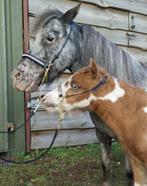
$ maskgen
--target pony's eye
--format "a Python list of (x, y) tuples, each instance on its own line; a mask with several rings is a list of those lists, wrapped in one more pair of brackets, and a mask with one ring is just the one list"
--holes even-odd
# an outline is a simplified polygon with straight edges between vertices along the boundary
[(54, 37), (50, 36), (49, 36), (45, 39), (49, 42), (52, 43), (54, 41)]
[(71, 85), (72, 89), (76, 90), (79, 89), (78, 85), (76, 83), (72, 83)]

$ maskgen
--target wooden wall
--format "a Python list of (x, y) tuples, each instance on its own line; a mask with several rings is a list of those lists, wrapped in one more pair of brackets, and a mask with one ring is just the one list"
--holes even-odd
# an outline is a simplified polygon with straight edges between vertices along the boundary
[[(102, 0), (82, 0), (82, 4), (78, 15), (75, 20), (80, 23), (84, 23), (90, 25), (109, 39), (125, 50), (126, 50), (138, 58), (140, 61), (147, 62), (147, 0)], [(73, 145), (90, 143), (97, 142), (95, 134), (95, 130), (88, 113), (84, 112), (75, 112), (77, 113), (72, 113), (66, 116), (63, 123), (61, 127), (61, 131), (55, 143), (55, 146), (63, 145)], [(31, 124), (31, 147), (32, 149), (48, 147), (49, 143), (52, 139), (53, 133), (57, 125), (57, 121), (58, 115), (55, 113), (49, 114), (41, 108), (33, 118), (32, 117)], [(44, 8), (51, 5), (55, 7), (64, 12), (70, 8), (76, 6), (79, 1), (77, 0), (29, 0), (30, 24), (30, 29), (34, 19), (32, 15), (36, 15)], [(51, 87), (52, 88), (56, 86), (60, 81), (64, 81), (69, 75), (64, 73), (61, 78), (55, 80)], [(35, 103), (37, 92), (32, 94), (32, 98)], [(48, 86), (44, 86), (45, 92), (46, 92)]]

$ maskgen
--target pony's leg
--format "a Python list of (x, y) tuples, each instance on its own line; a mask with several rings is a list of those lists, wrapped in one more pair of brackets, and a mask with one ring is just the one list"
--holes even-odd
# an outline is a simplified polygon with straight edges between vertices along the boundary
[(134, 176), (134, 186), (147, 186), (147, 169), (140, 161), (136, 159), (130, 158), (130, 161), (131, 163)]
[(109, 166), (111, 163), (112, 158), (111, 149), (111, 137), (107, 136), (106, 134), (102, 132), (97, 129), (96, 130), (96, 134), (98, 138), (101, 148), (102, 152), (102, 159), (103, 163), (102, 161), (103, 170), (106, 171), (110, 169), (110, 166)]
[(101, 148), (102, 161), (102, 165), (104, 177), (105, 183), (106, 181), (105, 185), (111, 185), (110, 182), (111, 182), (110, 179), (109, 180), (112, 170), (112, 163), (111, 165), (112, 160), (111, 147), (111, 137), (107, 136), (106, 134), (102, 132), (97, 129), (96, 130), (96, 134), (100, 144)]
[(128, 186), (134, 186), (134, 178), (131, 165), (130, 161), (127, 155), (125, 155), (125, 165), (126, 171), (126, 175), (128, 178)]
[(92, 120), (96, 127), (96, 134), (99, 141), (100, 147), (101, 145), (102, 159), (102, 165), (105, 182), (105, 185), (110, 186), (111, 186), (110, 181), (112, 169), (111, 170), (112, 165), (112, 161), (111, 144), (112, 140), (111, 136), (113, 136), (113, 135), (112, 131), (108, 128), (106, 126), (100, 118), (93, 112), (91, 112), (90, 115)]

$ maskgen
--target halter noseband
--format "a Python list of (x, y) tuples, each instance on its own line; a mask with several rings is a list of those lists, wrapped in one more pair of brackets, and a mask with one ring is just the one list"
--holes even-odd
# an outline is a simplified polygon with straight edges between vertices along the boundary
[(48, 63), (44, 63), (46, 62), (42, 60), (29, 53), (24, 53), (22, 56), (22, 58), (26, 58), (30, 60), (39, 66), (45, 69), (47, 69), (49, 65), (52, 65), (57, 58), (58, 58), (65, 46), (70, 37), (72, 29), (73, 22), (71, 22), (70, 25), (70, 29), (69, 34), (68, 34), (66, 39), (63, 45), (57, 54), (58, 55), (54, 55), (56, 56)]
[(108, 78), (107, 76), (104, 76), (96, 85), (89, 89), (85, 91), (77, 93), (64, 96), (63, 96), (61, 84), (59, 85), (58, 86), (59, 97), (61, 98), (65, 98), (74, 96), (82, 94), (93, 91), (95, 91), (103, 86), (106, 82)]

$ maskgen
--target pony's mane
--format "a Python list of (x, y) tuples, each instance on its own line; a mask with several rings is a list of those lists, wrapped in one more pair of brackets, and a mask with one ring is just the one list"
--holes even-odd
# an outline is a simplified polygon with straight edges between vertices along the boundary
[(33, 35), (34, 35), (38, 32), (40, 28), (45, 27), (49, 21), (53, 18), (57, 18), (61, 16), (62, 15), (63, 15), (59, 10), (53, 7), (49, 7), (43, 10), (43, 11), (36, 16), (35, 21), (32, 28), (31, 33)]
[(96, 31), (94, 29), (87, 25), (82, 25), (82, 43), (81, 52), (82, 54), (81, 59), (81, 63), (85, 63), (84, 67), (91, 57), (92, 58), (96, 59), (97, 63), (107, 70), (107, 72), (111, 74), (120, 80), (123, 80), (130, 84), (136, 85), (136, 86), (147, 89), (147, 64), (143, 63), (139, 61), (133, 56), (126, 51), (123, 50), (109, 40), (104, 37), (103, 35)]

